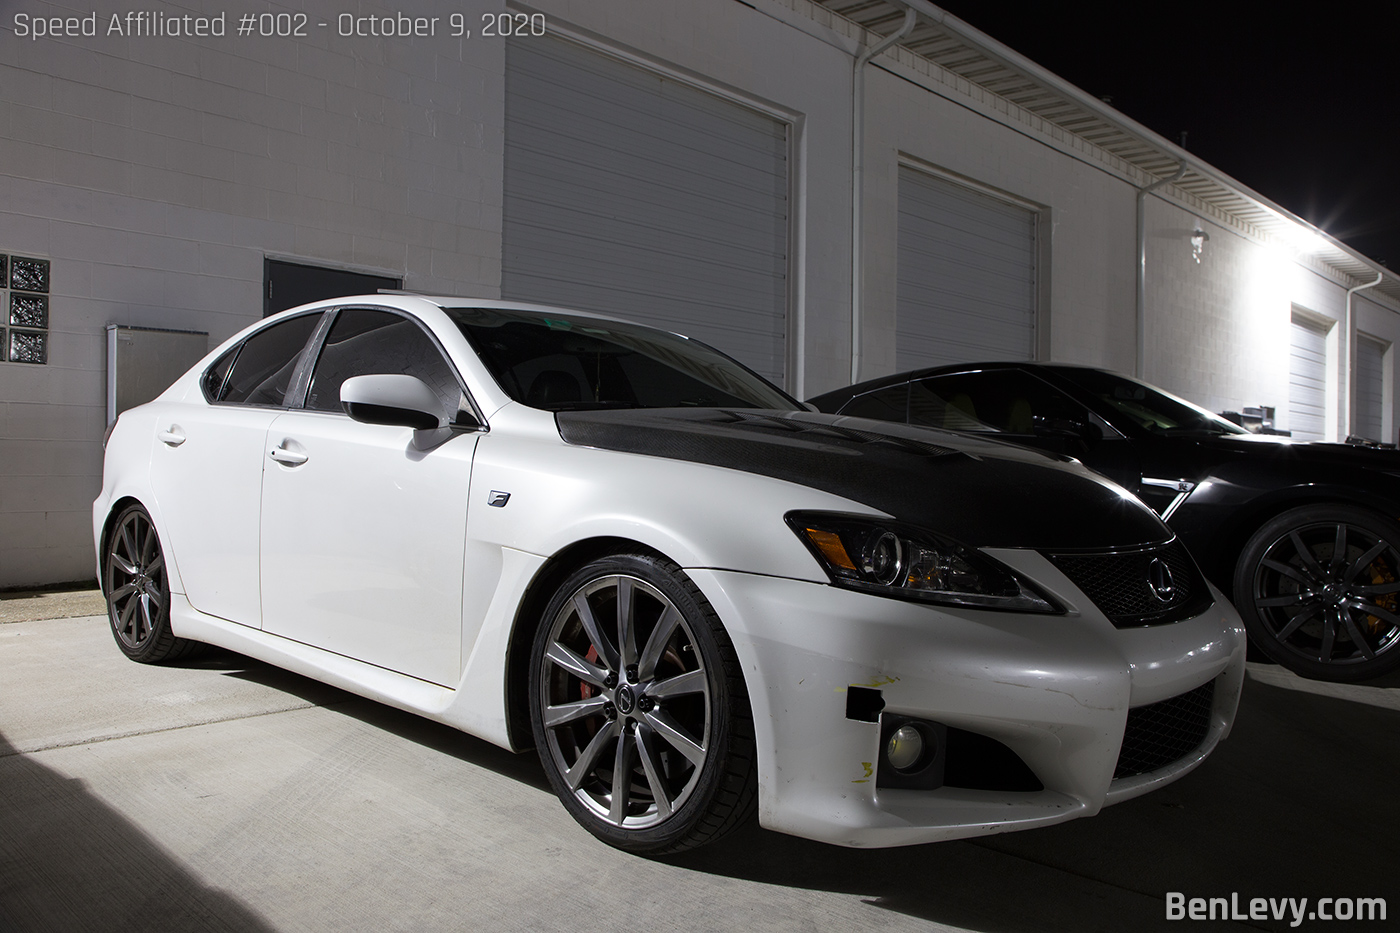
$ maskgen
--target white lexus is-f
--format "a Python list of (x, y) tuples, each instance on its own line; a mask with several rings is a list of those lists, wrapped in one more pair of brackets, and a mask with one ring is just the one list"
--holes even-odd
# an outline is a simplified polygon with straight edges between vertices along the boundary
[(513, 750), (537, 749), (550, 782), (574, 818), (603, 841), (638, 853), (666, 853), (714, 840), (753, 816), (770, 829), (849, 846), (903, 845), (1055, 824), (1164, 785), (1195, 768), (1230, 730), (1242, 684), (1245, 640), (1238, 617), (1156, 516), (1127, 492), (1071, 460), (965, 435), (814, 412), (724, 355), (692, 339), (592, 314), (501, 302), (382, 294), (308, 305), (262, 320), (224, 343), (153, 402), (124, 412), (110, 430), (92, 528), (115, 641), (133, 661), (163, 662), (212, 643), (441, 722)]

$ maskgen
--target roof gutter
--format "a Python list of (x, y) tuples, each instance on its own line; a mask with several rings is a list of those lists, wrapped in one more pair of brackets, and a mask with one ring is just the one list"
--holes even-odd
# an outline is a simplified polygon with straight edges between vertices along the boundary
[(1341, 332), (1341, 344), (1339, 356), (1341, 363), (1341, 380), (1344, 387), (1340, 437), (1347, 441), (1352, 433), (1352, 419), (1353, 411), (1352, 398), (1355, 388), (1352, 382), (1353, 359), (1354, 353), (1353, 347), (1355, 331), (1352, 299), (1355, 293), (1377, 286), (1383, 281), (1384, 273), (1378, 272), (1376, 279), (1368, 283), (1356, 286), (1347, 290)]
[(853, 384), (859, 381), (862, 360), (863, 302), (863, 227), (864, 119), (864, 69), (870, 61), (909, 34), (917, 23), (917, 11), (911, 6), (906, 6), (904, 21), (898, 30), (857, 57), (854, 64), (852, 100), (852, 191), (851, 270), (852, 274), (851, 311), (851, 360), (850, 379)]
[(1146, 197), (1152, 191), (1180, 180), (1187, 173), (1187, 166), (1183, 161), (1174, 175), (1139, 188), (1136, 197), (1136, 234), (1137, 256), (1135, 316), (1136, 337), (1135, 376), (1145, 380), (1146, 341)]

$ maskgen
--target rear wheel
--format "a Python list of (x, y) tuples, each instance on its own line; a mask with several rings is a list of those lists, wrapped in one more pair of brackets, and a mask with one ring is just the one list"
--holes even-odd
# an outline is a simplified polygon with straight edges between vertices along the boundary
[(1362, 509), (1343, 505), (1318, 505), (1294, 509), (1277, 516), (1254, 534), (1242, 553), (1235, 574), (1235, 600), (1253, 644), (1274, 661), (1304, 676), (1323, 680), (1349, 682), (1370, 679), (1400, 667), (1400, 524)]
[(744, 682), (731, 643), (707, 601), (675, 565), (658, 557), (625, 554), (595, 560), (568, 577), (546, 608), (532, 651), (530, 695), (534, 736), (548, 779), (570, 813), (588, 830), (607, 843), (633, 852), (656, 855), (689, 848), (717, 839), (748, 819), (756, 805), (753, 728)]
[(103, 564), (103, 584), (111, 628), (118, 646), (129, 659), (145, 663), (156, 663), (180, 658), (190, 653), (197, 643), (175, 637), (169, 626), (169, 590), (164, 558), (158, 535), (148, 513), (140, 505), (131, 505), (122, 511), (115, 522), (105, 549)]

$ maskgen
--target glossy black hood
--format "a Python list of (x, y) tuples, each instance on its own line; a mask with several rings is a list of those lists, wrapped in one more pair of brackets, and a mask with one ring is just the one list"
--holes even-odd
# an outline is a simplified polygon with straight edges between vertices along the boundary
[(841, 496), (977, 547), (1011, 547), (1045, 549), (1090, 549), (1122, 547), (1167, 541), (1173, 533), (1143, 504), (1076, 462), (1009, 445), (934, 430), (818, 413), (704, 409), (650, 409), (558, 412), (556, 418), (561, 437), (570, 444), (707, 464), (774, 477)]

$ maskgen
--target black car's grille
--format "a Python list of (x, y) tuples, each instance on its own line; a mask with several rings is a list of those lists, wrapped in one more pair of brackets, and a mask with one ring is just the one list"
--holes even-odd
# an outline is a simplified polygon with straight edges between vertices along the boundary
[(1129, 710), (1124, 738), (1114, 774), (1114, 779), (1143, 774), (1164, 767), (1180, 759), (1199, 747), (1208, 734), (1214, 691), (1214, 680), (1198, 688), (1169, 699)]
[(1191, 557), (1177, 538), (1165, 544), (1137, 550), (1090, 554), (1082, 553), (1051, 553), (1046, 555), (1116, 626), (1122, 628), (1175, 622), (1198, 615), (1213, 604), (1209, 589)]

